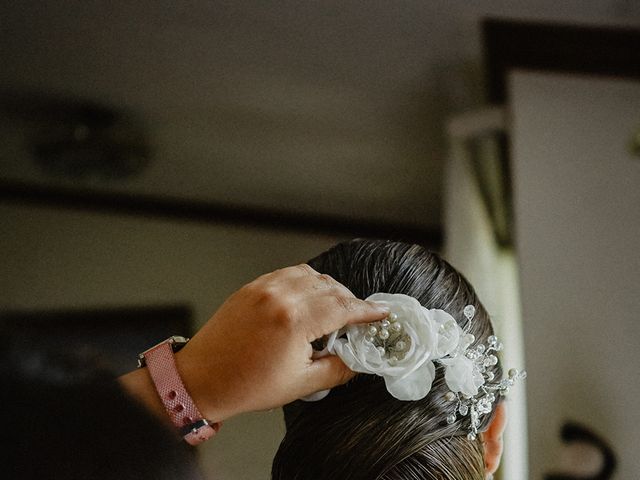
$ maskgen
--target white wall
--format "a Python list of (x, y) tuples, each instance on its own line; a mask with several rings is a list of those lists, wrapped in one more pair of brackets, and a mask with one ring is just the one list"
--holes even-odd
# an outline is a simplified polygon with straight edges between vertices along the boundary
[[(4, 205), (0, 206), (0, 309), (36, 309), (185, 303), (192, 306), (197, 325), (203, 324), (227, 296), (254, 277), (280, 267), (305, 261), (331, 246), (338, 239), (253, 229), (119, 216)], [(247, 414), (228, 421), (215, 440), (200, 447), (202, 461), (208, 476), (217, 480), (270, 479), (271, 460), (285, 431), (280, 409), (272, 412)]]
[(519, 72), (511, 77), (513, 165), (517, 246), (521, 278), (526, 355), (529, 374), (527, 385), (529, 413), (531, 479), (539, 479), (554, 461), (559, 445), (559, 428), (565, 420), (572, 419), (592, 427), (609, 439), (620, 458), (619, 479), (637, 478), (640, 467), (638, 448), (640, 417), (637, 401), (640, 396), (638, 347), (640, 343), (640, 297), (638, 290), (640, 283), (640, 159), (632, 157), (628, 148), (632, 135), (640, 126), (640, 83), (602, 78), (575, 77)]
[[(491, 315), (496, 332), (506, 347), (501, 356), (505, 369), (525, 367), (517, 271), (513, 250), (499, 248), (495, 241), (489, 217), (481, 196), (477, 182), (472, 173), (467, 157), (468, 153), (460, 139), (453, 138), (445, 185), (445, 242), (446, 258), (465, 275), (474, 287), (481, 301)], [(527, 480), (528, 476), (525, 389), (525, 382), (520, 382), (512, 391), (507, 399), (508, 422), (505, 434), (505, 448), (500, 469), (500, 478), (512, 480)], [(483, 119), (488, 118), (479, 114), (476, 129), (484, 131)], [(466, 132), (473, 137), (474, 124)]]

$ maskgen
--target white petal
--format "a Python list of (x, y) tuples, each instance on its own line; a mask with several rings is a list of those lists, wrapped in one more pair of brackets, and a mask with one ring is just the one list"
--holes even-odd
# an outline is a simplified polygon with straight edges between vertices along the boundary
[(400, 294), (379, 293), (375, 293), (365, 299), (369, 301), (377, 302), (387, 304), (391, 304), (403, 307), (413, 308), (417, 308), (421, 306), (417, 299), (408, 295)]
[[(438, 333), (439, 324), (438, 326), (430, 317), (427, 309), (421, 307), (420, 312), (420, 318), (418, 318), (416, 322), (406, 328), (408, 334), (410, 335), (417, 345), (418, 353), (421, 356), (425, 355), (430, 358), (434, 358), (434, 353), (437, 347)], [(413, 331), (415, 333), (409, 333)]]
[(356, 355), (361, 365), (370, 373), (379, 373), (389, 366), (388, 364), (376, 347), (371, 342), (363, 340), (360, 344), (350, 344), (353, 348)]
[(436, 358), (441, 358), (453, 353), (458, 346), (463, 332), (461, 328), (450, 314), (442, 310), (432, 309), (429, 313), (438, 327), (438, 336), (435, 354)]
[(371, 373), (362, 364), (358, 358), (353, 350), (352, 346), (344, 339), (340, 338), (335, 340), (333, 348), (336, 355), (340, 357), (343, 362), (352, 370), (357, 372), (366, 373)]
[(418, 400), (424, 398), (430, 391), (435, 374), (435, 367), (432, 361), (428, 361), (408, 375), (399, 378), (386, 376), (384, 378), (387, 389), (391, 395), (400, 400)]
[(475, 369), (472, 361), (463, 355), (459, 355), (454, 358), (441, 360), (445, 367), (445, 380), (449, 388), (454, 392), (459, 392), (465, 395), (473, 396), (477, 395), (479, 386), (477, 382), (477, 376), (474, 371)]
[(327, 351), (331, 353), (334, 353), (334, 346), (335, 342), (339, 335), (340, 331), (337, 330), (330, 334), (330, 335), (327, 340), (326, 347)]

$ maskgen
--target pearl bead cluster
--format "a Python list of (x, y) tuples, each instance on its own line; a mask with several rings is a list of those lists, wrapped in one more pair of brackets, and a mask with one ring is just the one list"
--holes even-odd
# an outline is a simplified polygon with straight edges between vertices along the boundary
[(377, 349), (381, 356), (386, 359), (392, 365), (404, 358), (411, 345), (411, 337), (405, 333), (402, 325), (398, 320), (397, 314), (391, 313), (387, 318), (381, 321), (368, 324), (365, 340), (372, 343)]
[[(470, 430), (466, 437), (472, 441), (476, 439), (482, 416), (491, 412), (497, 397), (507, 395), (516, 380), (526, 379), (526, 371), (520, 371), (511, 368), (508, 373), (508, 377), (491, 384), (495, 376), (493, 372), (486, 370), (498, 363), (498, 358), (493, 352), (497, 352), (503, 349), (503, 345), (494, 334), (487, 339), (488, 345), (480, 344), (473, 348), (465, 348), (464, 355), (473, 361), (475, 371), (483, 376), (485, 382), (479, 387), (478, 394), (474, 396), (468, 396), (450, 391), (445, 394), (444, 399), (449, 402), (456, 402), (455, 410), (445, 418), (450, 425), (456, 422), (458, 414), (463, 417), (469, 415), (470, 421)], [(476, 340), (472, 334), (467, 334), (464, 339), (467, 346), (471, 345)]]

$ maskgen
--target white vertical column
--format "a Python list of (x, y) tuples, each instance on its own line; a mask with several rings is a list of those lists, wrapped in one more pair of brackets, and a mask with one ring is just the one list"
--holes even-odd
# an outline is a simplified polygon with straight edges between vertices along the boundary
[[(490, 218), (469, 164), (468, 153), (464, 144), (466, 140), (504, 129), (504, 115), (502, 109), (488, 109), (463, 115), (452, 119), (448, 126), (449, 137), (451, 148), (445, 183), (445, 247), (447, 259), (466, 276), (475, 288), (481, 300), (491, 315), (498, 335), (506, 346), (502, 356), (505, 368), (525, 366), (520, 307), (517, 266), (513, 250), (499, 247), (495, 241)], [(505, 447), (500, 471), (503, 478), (513, 480), (527, 480), (528, 476), (527, 447), (526, 398), (525, 392), (526, 382), (520, 382), (508, 398), (508, 422), (505, 434)]]

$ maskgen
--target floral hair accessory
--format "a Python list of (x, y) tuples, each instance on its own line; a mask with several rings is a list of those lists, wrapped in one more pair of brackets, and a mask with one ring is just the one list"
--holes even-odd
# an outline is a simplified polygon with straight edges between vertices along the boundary
[[(517, 379), (526, 378), (526, 371), (509, 370), (509, 377), (493, 383), (494, 375), (488, 368), (499, 363), (495, 353), (503, 348), (496, 336), (489, 336), (487, 345), (480, 344), (470, 349), (476, 338), (462, 329), (450, 314), (442, 310), (425, 308), (415, 298), (402, 294), (375, 293), (365, 300), (388, 306), (391, 313), (385, 320), (376, 323), (350, 325), (329, 335), (325, 350), (316, 353), (316, 357), (336, 353), (352, 371), (382, 376), (389, 394), (400, 400), (420, 400), (429, 393), (436, 373), (436, 364), (443, 364), (445, 381), (450, 390), (445, 397), (450, 402), (455, 402), (455, 411), (446, 417), (449, 424), (453, 424), (459, 416), (470, 416), (470, 430), (468, 436), (472, 441), (476, 437), (481, 417), (490, 412), (498, 395), (505, 395)], [(469, 326), (475, 315), (475, 306), (467, 305), (463, 311)], [(319, 400), (328, 394), (327, 390), (302, 399), (309, 401)]]

